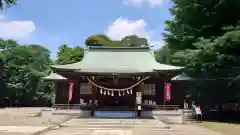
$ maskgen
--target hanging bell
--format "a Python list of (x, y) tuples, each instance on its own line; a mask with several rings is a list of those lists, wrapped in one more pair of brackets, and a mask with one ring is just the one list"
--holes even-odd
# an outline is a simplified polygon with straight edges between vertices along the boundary
[(121, 93), (119, 91), (119, 96), (121, 96)]
[(110, 95), (110, 91), (108, 91), (108, 95)]
[(100, 88), (100, 94), (104, 93), (103, 92), (102, 88), (101, 90)]
[(106, 91), (104, 91), (104, 95), (106, 95)]

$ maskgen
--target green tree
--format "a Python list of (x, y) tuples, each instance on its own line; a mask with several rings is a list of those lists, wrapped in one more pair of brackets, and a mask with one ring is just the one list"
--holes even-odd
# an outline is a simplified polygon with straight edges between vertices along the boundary
[(128, 36), (127, 36), (121, 39), (121, 44), (124, 46), (141, 47), (139, 46), (149, 46), (148, 40), (145, 38), (141, 38), (136, 35), (130, 35)]
[(0, 56), (0, 88), (1, 86), (0, 93), (0, 107), (4, 106), (3, 105), (3, 103), (5, 92), (4, 94), (5, 90), (5, 89), (4, 85), (5, 87), (4, 82), (4, 67), (3, 60)]
[(3, 10), (5, 6), (6, 7), (8, 8), (11, 7), (13, 5), (17, 4), (17, 0), (0, 0), (0, 9)]
[(66, 44), (62, 44), (59, 48), (59, 51), (57, 53), (57, 57), (56, 64), (66, 64), (78, 62), (82, 60), (84, 53), (84, 49), (78, 46), (77, 46), (73, 48), (68, 47)]
[[(239, 56), (237, 52), (239, 51), (239, 25), (240, 17), (236, 14), (240, 14), (240, 1), (234, 0), (210, 0), (206, 1), (186, 0), (172, 0), (174, 6), (169, 10), (173, 17), (173, 20), (167, 20), (164, 35), (164, 40), (167, 42), (166, 47), (169, 48), (171, 53), (167, 56), (171, 64), (179, 65), (187, 67), (187, 71), (191, 72), (195, 77), (208, 78), (215, 78), (237, 76), (239, 72), (236, 67), (239, 67)], [(229, 81), (218, 83), (221, 81), (216, 81), (216, 83), (209, 83), (208, 86), (213, 90), (217, 89), (214, 93), (214, 102), (223, 103), (221, 102), (236, 98), (237, 93), (232, 95), (228, 94), (231, 98), (224, 97), (229, 89), (228, 85)], [(205, 91), (203, 87), (202, 90), (194, 93), (201, 93), (203, 101), (207, 96), (211, 97), (209, 91)], [(201, 82), (199, 86), (203, 85), (206, 82)], [(161, 54), (165, 57), (166, 55)]]
[(25, 105), (43, 104), (48, 100), (47, 97), (53, 93), (52, 89), (49, 83), (44, 82), (41, 78), (49, 73), (50, 69), (48, 65), (51, 64), (50, 53), (47, 49), (39, 45), (19, 45), (16, 41), (12, 40), (0, 40), (0, 44), (1, 50), (0, 55), (3, 62), (3, 71), (5, 75), (4, 84), (5, 87), (1, 87), (1, 91), (2, 89), (4, 94), (4, 99), (8, 99), (9, 103), (11, 104), (17, 101), (21, 104), (27, 106)]
[(85, 40), (85, 45), (88, 46), (110, 46), (114, 47), (121, 46), (138, 47), (143, 46), (149, 46), (148, 41), (146, 38), (141, 38), (135, 35), (130, 35), (125, 37), (120, 40), (113, 40), (111, 39), (107, 36), (103, 34), (98, 34), (90, 36)]
[(239, 5), (240, 7), (240, 2), (236, 0), (210, 0), (206, 1), (186, 0), (171, 0), (175, 5), (169, 10), (173, 16), (173, 20), (166, 20), (166, 26), (165, 39), (171, 48), (184, 49), (194, 49), (196, 48), (192, 45), (202, 37), (205, 38), (220, 36), (226, 32), (221, 28), (228, 26), (235, 26), (239, 23), (240, 17), (236, 14), (240, 13)]
[[(197, 69), (198, 72), (207, 71), (216, 71), (222, 68), (229, 68), (237, 65), (233, 62), (228, 63), (217, 61), (219, 59), (216, 57), (228, 57), (224, 51), (226, 50), (227, 42), (226, 42), (217, 48), (221, 50), (217, 55), (215, 49), (213, 49), (214, 44), (214, 40), (219, 37), (219, 40), (226, 36), (225, 34), (237, 28), (240, 17), (236, 15), (240, 12), (240, 2), (236, 0), (229, 1), (225, 0), (218, 0), (220, 1), (212, 0), (206, 1), (184, 0), (171, 0), (174, 4), (170, 11), (173, 16), (173, 20), (167, 20), (165, 29), (164, 38), (166, 42), (168, 47), (171, 51), (171, 63), (174, 64), (188, 67)], [(200, 57), (200, 53), (204, 53), (208, 52), (208, 56), (206, 58)], [(234, 37), (234, 34), (229, 35)], [(210, 70), (210, 66), (212, 69)], [(236, 48), (233, 49), (236, 50)], [(211, 61), (211, 63), (208, 62)]]
[(155, 54), (154, 52), (156, 60), (160, 63), (166, 64), (170, 64), (171, 62), (171, 58), (172, 54), (170, 49), (169, 49), (167, 45), (166, 45), (161, 48), (157, 50), (155, 50)]
[(88, 46), (113, 46), (117, 45), (117, 42), (113, 42), (109, 37), (103, 34), (97, 34), (95, 35), (89, 36), (85, 41), (85, 45)]

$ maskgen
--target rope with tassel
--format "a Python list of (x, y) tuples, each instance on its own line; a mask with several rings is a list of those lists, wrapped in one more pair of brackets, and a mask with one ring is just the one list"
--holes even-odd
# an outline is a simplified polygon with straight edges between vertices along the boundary
[(120, 92), (132, 89), (137, 86), (142, 82), (145, 80), (150, 78), (151, 77), (146, 77), (138, 81), (138, 82), (127, 88), (115, 89), (109, 88), (102, 86), (98, 85), (90, 79), (87, 77), (85, 77), (88, 81), (89, 82), (96, 87), (97, 87), (104, 90), (111, 91), (115, 91)]

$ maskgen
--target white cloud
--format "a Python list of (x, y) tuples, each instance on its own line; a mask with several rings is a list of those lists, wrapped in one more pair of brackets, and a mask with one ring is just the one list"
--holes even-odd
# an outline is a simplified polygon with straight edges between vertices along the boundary
[(30, 34), (36, 30), (36, 27), (33, 21), (30, 20), (16, 21), (15, 20), (9, 21), (4, 20), (4, 16), (2, 17), (0, 15), (0, 19), (1, 18), (3, 19), (1, 20), (0, 21), (0, 38), (7, 39), (20, 39), (27, 38)]
[(0, 14), (0, 19), (4, 19), (6, 17), (4, 15)]
[(141, 7), (146, 4), (150, 5), (151, 7), (158, 6), (164, 3), (162, 2), (165, 0), (123, 0), (123, 3), (126, 5), (131, 5), (139, 7)]
[[(131, 20), (122, 18), (118, 18), (118, 19), (114, 21), (111, 25), (110, 24), (105, 32), (106, 35), (110, 37), (110, 38), (115, 40), (119, 40), (126, 36), (131, 35), (136, 35), (140, 37), (143, 37), (149, 40), (150, 46), (153, 45), (155, 49), (156, 48), (159, 48), (163, 46), (163, 42), (162, 40), (155, 40), (154, 41), (153, 36), (155, 32), (152, 30), (148, 30), (147, 27), (147, 23), (146, 21), (142, 19), (136, 20)], [(160, 39), (160, 37), (158, 38)]]
[(147, 36), (147, 32), (146, 29), (147, 23), (143, 20), (142, 19), (136, 20), (130, 20), (122, 18), (119, 18), (113, 22), (108, 28), (106, 32), (107, 35), (111, 38), (115, 40), (118, 40), (126, 36), (127, 35), (137, 35), (141, 37), (145, 37)]

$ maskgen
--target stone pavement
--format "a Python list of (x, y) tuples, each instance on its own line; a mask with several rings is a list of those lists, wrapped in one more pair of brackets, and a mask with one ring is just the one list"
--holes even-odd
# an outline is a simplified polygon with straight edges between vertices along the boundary
[(26, 135), (30, 134), (43, 130), (47, 128), (47, 126), (0, 126), (0, 135), (11, 135), (9, 134), (14, 135)]
[[(161, 122), (154, 119), (110, 119), (88, 118), (75, 118), (70, 120), (66, 122), (67, 116), (54, 115), (50, 117), (37, 117), (36, 115), (40, 112), (42, 108), (8, 108), (6, 109), (0, 109), (0, 135), (32, 135), (39, 131), (45, 130), (47, 131), (37, 135), (222, 135), (222, 134), (214, 132), (208, 129), (196, 126), (197, 125), (167, 125)], [(50, 127), (55, 127), (56, 128), (51, 128), (47, 130)], [(61, 122), (60, 126), (55, 126), (60, 124)]]
[(60, 126), (54, 129), (49, 131), (42, 135), (222, 135), (222, 134), (214, 132), (210, 130), (200, 127), (193, 125), (170, 125), (170, 129), (169, 130), (169, 125), (167, 125), (161, 122), (157, 121), (153, 119), (111, 119), (83, 118), (79, 118), (77, 119), (73, 119), (60, 125)]
[(42, 108), (7, 108), (5, 109), (0, 109), (0, 135), (27, 135), (32, 134), (39, 131), (46, 129), (57, 124), (58, 123), (64, 122), (69, 117), (65, 116), (52, 116), (51, 118), (47, 117), (44, 117), (36, 116), (41, 112)]

